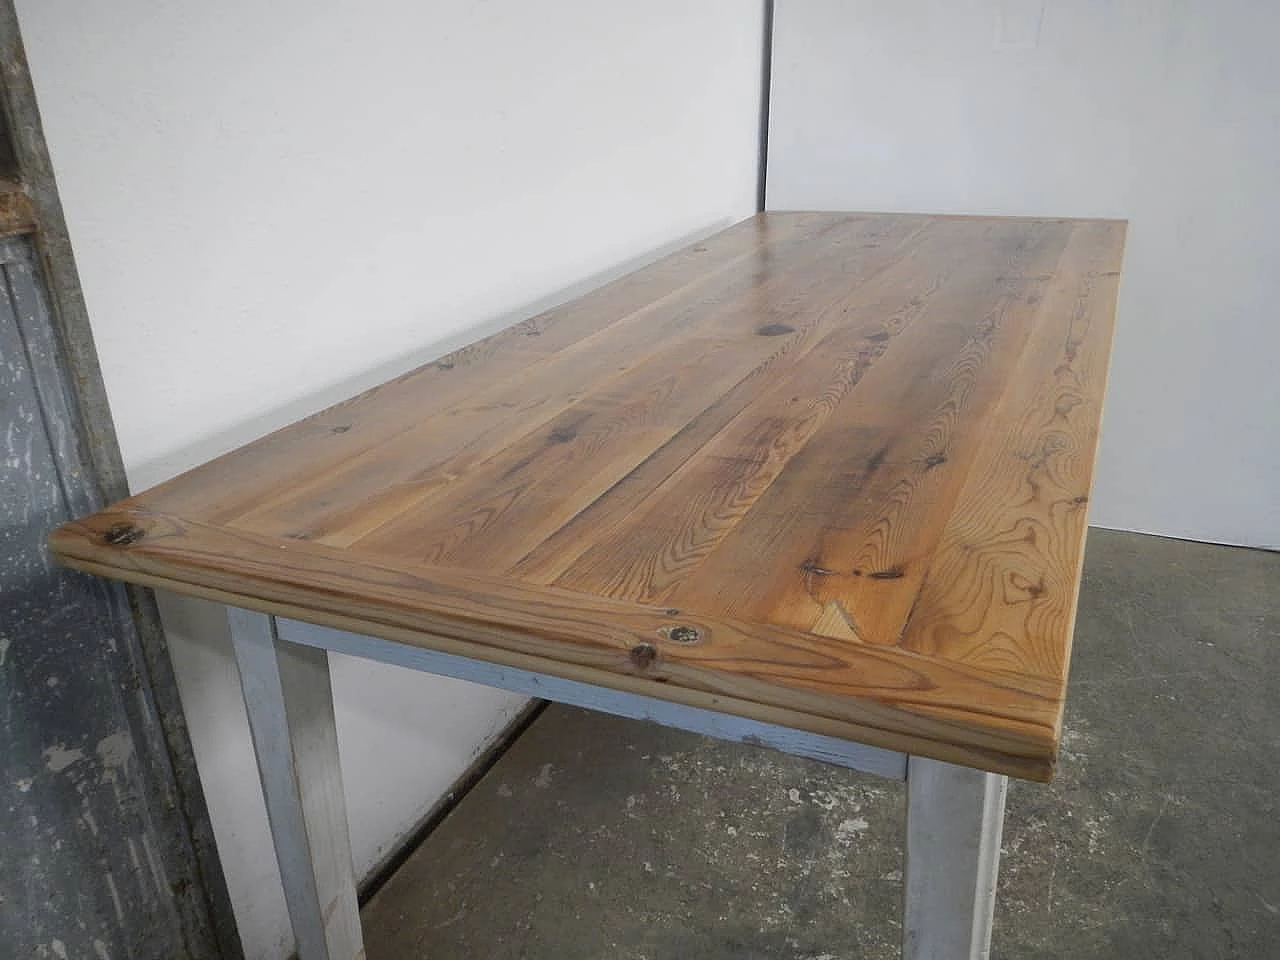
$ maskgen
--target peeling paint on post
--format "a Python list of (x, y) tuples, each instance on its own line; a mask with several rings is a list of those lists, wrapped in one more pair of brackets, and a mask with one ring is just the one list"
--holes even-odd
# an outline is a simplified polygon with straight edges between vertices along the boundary
[(54, 566), (44, 543), (53, 526), (96, 507), (80, 448), (73, 404), (28, 240), (18, 237), (0, 243), (0, 562), (0, 957), (209, 958), (216, 956), (196, 894), (201, 889), (160, 726), (126, 595), (115, 585)]

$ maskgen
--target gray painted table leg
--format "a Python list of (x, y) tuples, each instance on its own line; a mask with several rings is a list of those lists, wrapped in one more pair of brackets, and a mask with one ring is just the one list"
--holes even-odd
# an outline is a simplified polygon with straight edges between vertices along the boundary
[(913, 756), (908, 765), (908, 804), (905, 885), (904, 960), (986, 960), (989, 953), (1007, 781), (1007, 777)]
[(229, 611), (231, 633), (290, 918), (298, 945), (299, 960), (361, 960), (364, 955), (337, 746), (327, 651), (279, 641), (273, 617), (232, 607)]

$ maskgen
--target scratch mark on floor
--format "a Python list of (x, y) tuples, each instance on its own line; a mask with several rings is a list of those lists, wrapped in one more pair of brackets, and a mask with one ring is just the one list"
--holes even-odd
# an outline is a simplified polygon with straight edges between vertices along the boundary
[(1052, 846), (1050, 872), (1047, 891), (1047, 899), (1046, 912), (1052, 915), (1053, 907), (1053, 900), (1059, 849), (1058, 844), (1055, 840)]
[(1170, 797), (1167, 793), (1163, 799), (1159, 809), (1148, 828), (1145, 834), (1141, 847), (1141, 857), (1144, 861), (1147, 856), (1150, 843), (1154, 830), (1163, 817), (1166, 812), (1170, 802)]

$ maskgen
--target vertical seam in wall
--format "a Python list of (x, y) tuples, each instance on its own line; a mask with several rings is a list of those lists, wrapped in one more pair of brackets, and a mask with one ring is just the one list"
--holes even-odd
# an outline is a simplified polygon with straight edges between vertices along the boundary
[(774, 19), (775, 5), (774, 0), (764, 0), (763, 11), (759, 113), (756, 212), (763, 212), (766, 206), (772, 64)]

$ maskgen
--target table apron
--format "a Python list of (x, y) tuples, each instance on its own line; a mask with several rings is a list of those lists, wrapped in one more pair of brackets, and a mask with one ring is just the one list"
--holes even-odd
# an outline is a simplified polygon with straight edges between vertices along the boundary
[(906, 780), (908, 759), (906, 754), (836, 738), (557, 677), (299, 621), (277, 618), (278, 637), (285, 641), (477, 683), (530, 696), (628, 718), (644, 720), (729, 741), (765, 746), (784, 752), (896, 780)]

